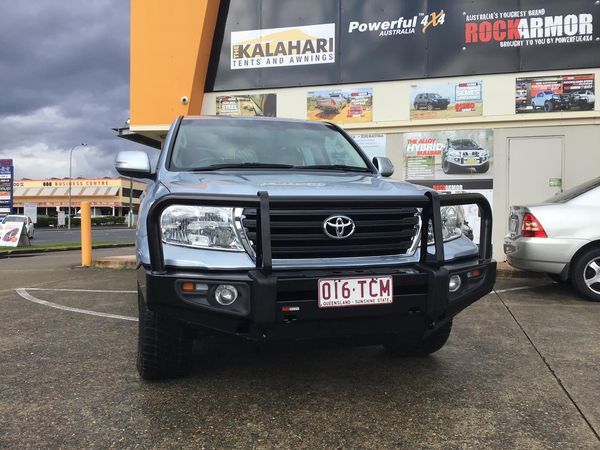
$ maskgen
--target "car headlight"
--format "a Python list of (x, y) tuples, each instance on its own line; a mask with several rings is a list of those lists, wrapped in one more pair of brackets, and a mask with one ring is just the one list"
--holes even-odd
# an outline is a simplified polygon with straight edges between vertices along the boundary
[(197, 248), (244, 251), (243, 247), (235, 228), (233, 208), (174, 205), (168, 207), (162, 212), (160, 220), (162, 237), (163, 242), (173, 244)]
[[(463, 234), (462, 230), (464, 223), (464, 216), (458, 208), (453, 206), (440, 208), (442, 223), (442, 231), (443, 241), (446, 242), (459, 238)], [(428, 231), (428, 245), (434, 244), (434, 237), (432, 225), (430, 223)]]

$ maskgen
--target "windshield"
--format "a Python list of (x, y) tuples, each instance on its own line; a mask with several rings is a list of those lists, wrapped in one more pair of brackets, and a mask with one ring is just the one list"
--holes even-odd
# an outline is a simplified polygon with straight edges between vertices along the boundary
[(179, 129), (171, 158), (170, 170), (198, 170), (214, 168), (254, 167), (267, 166), (286, 168), (333, 168), (347, 167), (370, 171), (365, 161), (348, 140), (331, 125), (316, 123), (291, 122), (260, 120), (221, 119), (184, 120)]
[(454, 148), (471, 149), (475, 149), (479, 148), (479, 146), (475, 141), (467, 139), (468, 140), (456, 140), (452, 141), (452, 145)]
[(562, 192), (547, 200), (546, 203), (565, 203), (578, 197), (600, 186), (600, 178), (596, 178), (573, 188)]
[(439, 99), (442, 97), (438, 94), (434, 94), (436, 93), (432, 94), (431, 93), (431, 97), (435, 99)]
[(11, 215), (7, 216), (6, 217), (4, 221), (5, 222), (18, 222), (27, 223), (27, 219), (26, 217), (18, 216), (9, 216)]

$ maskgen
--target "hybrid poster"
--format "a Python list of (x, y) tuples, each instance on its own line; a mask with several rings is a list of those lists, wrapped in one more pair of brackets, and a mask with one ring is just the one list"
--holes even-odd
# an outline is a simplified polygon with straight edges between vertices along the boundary
[(321, 90), (308, 92), (307, 97), (307, 116), (308, 120), (324, 121), (339, 123), (349, 123), (372, 122), (373, 116), (373, 95), (372, 88), (354, 88), (350, 89), (343, 89)]
[(252, 95), (241, 95), (219, 96), (216, 100), (216, 115), (239, 116), (259, 116), (276, 117), (277, 113), (276, 108), (276, 94), (256, 94)]
[(432, 83), (421, 85), (416, 85), (411, 88), (411, 105), (410, 118), (414, 120), (417, 119), (444, 119), (462, 117), (482, 116), (483, 112), (483, 81), (463, 81), (465, 82), (443, 83)]
[(595, 75), (591, 74), (583, 75), (567, 75), (530, 78), (520, 78), (516, 80), (515, 107), (517, 113), (549, 113), (571, 111), (587, 111), (595, 109)]
[(403, 137), (405, 179), (411, 181), (428, 180), (433, 181), (463, 179), (493, 179), (493, 130), (458, 130), (455, 131), (407, 133)]

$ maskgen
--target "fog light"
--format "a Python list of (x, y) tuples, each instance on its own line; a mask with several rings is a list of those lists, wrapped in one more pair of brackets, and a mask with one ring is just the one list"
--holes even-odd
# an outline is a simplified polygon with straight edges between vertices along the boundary
[(462, 281), (459, 275), (452, 275), (449, 280), (449, 292), (453, 293), (457, 292), (460, 288), (462, 284)]
[(234, 286), (230, 285), (219, 285), (215, 291), (215, 298), (217, 302), (221, 305), (226, 306), (233, 304), (238, 297), (238, 291)]

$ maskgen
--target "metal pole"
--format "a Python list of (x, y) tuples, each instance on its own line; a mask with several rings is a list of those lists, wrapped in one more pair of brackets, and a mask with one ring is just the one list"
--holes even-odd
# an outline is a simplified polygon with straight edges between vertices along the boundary
[(72, 194), (71, 196), (72, 190), (72, 154), (74, 149), (79, 146), (87, 146), (87, 144), (86, 143), (82, 143), (74, 146), (70, 149), (69, 168), (69, 182), (68, 209), (68, 230), (72, 229), (71, 228), (71, 212)]
[(133, 179), (134, 178), (130, 177), (130, 183), (129, 202), (128, 225), (130, 229), (133, 225), (132, 203), (133, 180)]

